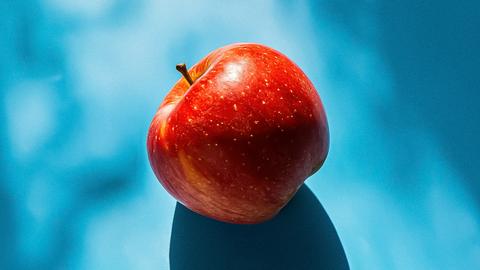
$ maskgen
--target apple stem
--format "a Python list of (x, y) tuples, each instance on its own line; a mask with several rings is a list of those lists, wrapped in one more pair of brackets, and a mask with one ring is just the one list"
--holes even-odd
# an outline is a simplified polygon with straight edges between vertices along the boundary
[(176, 67), (177, 71), (179, 71), (187, 81), (190, 84), (188, 85), (192, 85), (194, 82), (189, 74), (185, 63), (180, 63), (182, 64), (177, 64)]

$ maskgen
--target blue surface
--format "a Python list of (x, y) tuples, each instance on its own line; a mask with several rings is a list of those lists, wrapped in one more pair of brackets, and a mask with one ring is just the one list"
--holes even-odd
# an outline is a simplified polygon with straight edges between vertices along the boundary
[[(147, 127), (158, 105), (179, 76), (174, 67), (179, 62), (194, 63), (213, 49), (234, 42), (259, 42), (278, 49), (298, 63), (316, 85), (327, 111), (331, 132), (331, 150), (325, 166), (306, 183), (333, 222), (352, 269), (480, 269), (480, 164), (479, 153), (480, 115), (479, 111), (480, 21), (478, 1), (345, 1), (237, 1), (231, 4), (224, 1), (129, 1), (121, 0), (79, 1), (23, 1), (5, 0), (0, 2), (0, 180), (0, 269), (169, 269), (170, 244), (182, 255), (182, 239), (173, 237), (172, 230), (176, 203), (158, 184), (148, 164), (145, 147)], [(174, 256), (173, 268), (182, 263)]]

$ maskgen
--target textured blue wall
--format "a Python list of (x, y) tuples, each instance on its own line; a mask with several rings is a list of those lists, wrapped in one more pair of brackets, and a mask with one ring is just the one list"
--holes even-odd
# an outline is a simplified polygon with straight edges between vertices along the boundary
[(335, 225), (352, 269), (480, 269), (480, 191), (479, 126), (480, 6), (477, 1), (367, 1), (237, 1), (231, 4), (224, 1), (118, 1), (4, 0), (0, 2), (0, 236), (1, 242), (0, 269), (168, 269), (170, 240), (175, 202), (158, 184), (148, 164), (145, 147), (146, 131), (157, 106), (179, 76), (174, 67), (177, 62), (194, 63), (214, 48), (235, 42), (260, 42), (282, 51), (301, 66), (317, 87), (326, 107), (331, 129), (331, 151), (323, 169), (307, 182)]

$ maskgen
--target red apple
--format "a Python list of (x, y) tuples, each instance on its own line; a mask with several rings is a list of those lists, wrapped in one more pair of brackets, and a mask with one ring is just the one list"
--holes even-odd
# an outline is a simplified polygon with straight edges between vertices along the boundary
[(306, 179), (321, 167), (327, 155), (329, 144), (328, 126), (322, 103), (313, 85), (301, 69), (284, 55), (274, 49), (258, 44), (242, 43), (220, 48), (210, 53), (188, 71), (180, 66), (176, 67), (185, 75), (171, 89), (155, 115), (149, 129), (147, 145), (150, 163), (157, 177), (168, 192), (188, 208), (198, 213), (221, 221), (243, 224), (260, 223), (273, 217), (286, 205)]

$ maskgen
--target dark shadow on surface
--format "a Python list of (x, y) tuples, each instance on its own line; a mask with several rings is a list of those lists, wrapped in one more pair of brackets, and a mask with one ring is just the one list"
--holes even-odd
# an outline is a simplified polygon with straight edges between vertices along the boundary
[(238, 225), (219, 222), (199, 215), (189, 210), (182, 205), (177, 203), (173, 224), (170, 248), (170, 266), (172, 270), (193, 269), (207, 269), (211, 270), (222, 269), (298, 269), (349, 269), (348, 264), (343, 248), (333, 224), (322, 206), (318, 200), (308, 187), (304, 184), (286, 207), (273, 219), (262, 224), (254, 225)]

